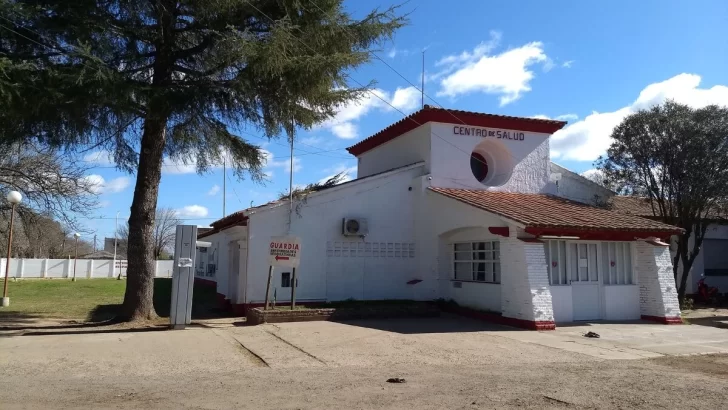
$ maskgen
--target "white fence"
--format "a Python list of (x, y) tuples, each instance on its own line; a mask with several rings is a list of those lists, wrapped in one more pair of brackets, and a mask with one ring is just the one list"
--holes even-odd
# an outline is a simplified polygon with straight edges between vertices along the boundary
[[(74, 276), (74, 261), (75, 263), (76, 278), (111, 278), (119, 275), (126, 276), (127, 260), (117, 260), (115, 266), (112, 260), (79, 259), (75, 261), (71, 259), (20, 259), (12, 258), (10, 262), (9, 277), (14, 278), (69, 278)], [(155, 277), (172, 277), (173, 260), (157, 260), (155, 264)], [(0, 276), (4, 278), (5, 272), (6, 258), (1, 258), (0, 263)]]

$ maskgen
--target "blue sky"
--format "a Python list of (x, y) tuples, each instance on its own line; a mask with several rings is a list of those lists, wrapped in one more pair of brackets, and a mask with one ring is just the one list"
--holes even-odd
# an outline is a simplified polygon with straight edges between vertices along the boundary
[[(420, 107), (420, 95), (400, 74), (419, 87), (422, 51), (426, 49), (425, 58), (426, 103), (451, 108), (509, 115), (567, 119), (570, 125), (552, 137), (552, 160), (578, 172), (589, 171), (595, 158), (608, 147), (610, 130), (631, 112), (671, 98), (697, 107), (713, 103), (728, 105), (728, 2), (719, 0), (694, 2), (664, 1), (613, 1), (609, 2), (541, 1), (487, 2), (480, 0), (415, 0), (403, 5), (402, 10), (410, 13), (410, 25), (402, 29), (376, 53), (393, 68), (375, 59), (350, 75), (360, 83), (376, 82), (374, 92), (395, 108), (371, 96), (342, 108), (335, 119), (309, 132), (300, 132), (294, 162), (294, 184), (307, 184), (346, 170), (354, 179), (356, 160), (343, 149), (374, 133)], [(193, 167), (166, 163), (160, 189), (159, 206), (176, 208), (187, 223), (205, 226), (222, 216), (223, 173), (220, 168), (201, 176), (194, 173)], [(78, 217), (83, 224), (101, 237), (113, 235), (115, 215), (119, 212), (121, 222), (127, 219), (136, 176), (115, 171), (103, 153), (89, 153), (90, 177), (98, 183), (101, 208)], [(263, 185), (227, 176), (227, 213), (269, 201), (288, 188), (288, 147), (284, 140), (267, 142), (259, 133), (241, 135), (261, 145), (266, 151), (270, 181)], [(373, 8), (391, 5), (388, 1), (348, 0), (345, 5), (357, 17)]]

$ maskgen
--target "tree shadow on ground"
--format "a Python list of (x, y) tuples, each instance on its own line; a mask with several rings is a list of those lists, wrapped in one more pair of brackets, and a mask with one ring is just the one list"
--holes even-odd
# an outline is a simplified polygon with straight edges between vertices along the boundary
[[(154, 285), (154, 308), (162, 320), (136, 326), (125, 327), (115, 319), (120, 312), (122, 304), (110, 304), (98, 305), (89, 312), (85, 322), (69, 320), (55, 320), (39, 314), (31, 314), (16, 312), (0, 312), (0, 320), (8, 324), (0, 327), (0, 330), (9, 331), (21, 331), (23, 335), (83, 334), (96, 333), (113, 333), (163, 330), (168, 329), (163, 319), (169, 317), (171, 298), (172, 278), (155, 278)], [(208, 285), (195, 284), (193, 294), (192, 319), (196, 320), (229, 317), (230, 314), (217, 307), (216, 289)], [(57, 322), (49, 325), (37, 324), (43, 320)]]
[[(195, 283), (193, 292), (192, 319), (208, 319), (224, 317), (230, 317), (228, 313), (218, 307), (216, 292), (215, 288), (208, 285)], [(164, 318), (169, 317), (172, 292), (172, 278), (155, 278), (154, 283), (154, 295), (153, 302), (155, 310), (158, 316)], [(90, 312), (87, 320), (91, 322), (110, 320), (114, 318), (120, 312), (121, 304), (109, 304), (107, 305), (99, 305)]]

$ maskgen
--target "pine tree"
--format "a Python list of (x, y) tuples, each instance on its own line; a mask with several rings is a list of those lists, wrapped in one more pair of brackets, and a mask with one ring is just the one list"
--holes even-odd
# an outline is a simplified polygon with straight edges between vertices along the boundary
[(221, 162), (224, 156), (238, 178), (262, 179), (262, 156), (259, 147), (235, 134), (243, 127), (256, 128), (271, 139), (283, 135), (293, 139), (296, 129), (307, 129), (333, 116), (339, 106), (359, 97), (366, 89), (348, 84), (346, 72), (370, 60), (370, 49), (392, 35), (406, 20), (395, 9), (376, 10), (357, 20), (344, 11), (340, 0), (0, 0), (0, 138), (3, 142), (33, 139), (68, 151), (94, 148), (109, 150), (119, 168), (137, 174), (129, 221), (128, 280), (120, 320), (152, 319), (156, 316), (152, 302), (154, 259), (153, 229), (163, 158), (195, 164), (200, 173)]

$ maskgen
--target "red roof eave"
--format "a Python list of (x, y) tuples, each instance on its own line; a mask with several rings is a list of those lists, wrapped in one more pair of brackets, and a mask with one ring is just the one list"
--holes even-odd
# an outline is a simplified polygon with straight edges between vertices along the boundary
[(559, 121), (497, 115), (465, 111), (426, 107), (414, 113), (371, 136), (348, 148), (348, 152), (356, 157), (376, 147), (394, 139), (428, 122), (450, 123), (471, 126), (495, 128), (511, 129), (529, 132), (552, 134), (565, 126), (567, 122)]

